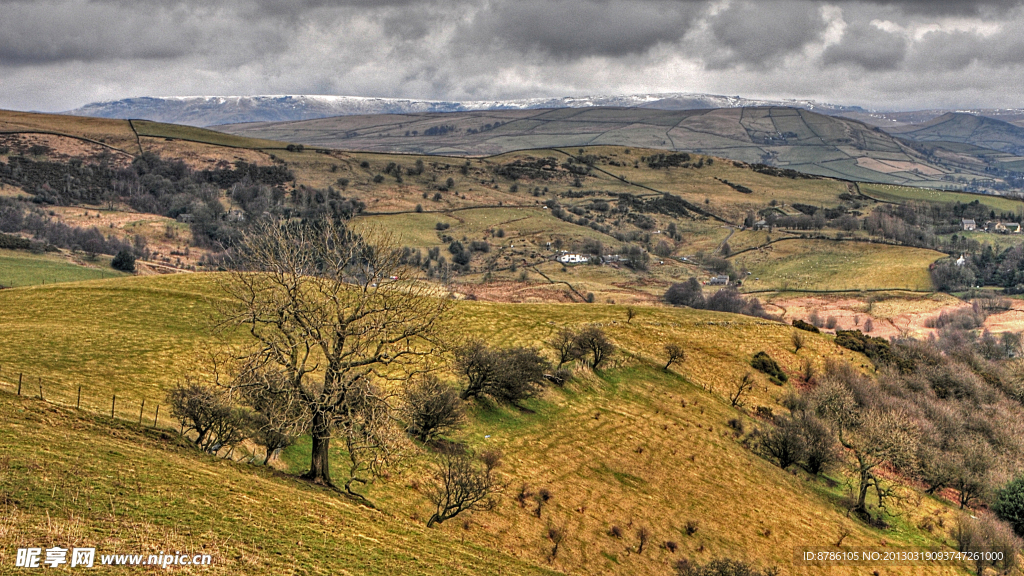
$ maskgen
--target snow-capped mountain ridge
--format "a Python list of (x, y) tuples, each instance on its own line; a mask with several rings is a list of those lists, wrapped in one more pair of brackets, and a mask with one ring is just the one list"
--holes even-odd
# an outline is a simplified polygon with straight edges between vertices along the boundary
[(93, 103), (65, 113), (90, 117), (143, 119), (205, 127), (231, 123), (302, 120), (335, 116), (363, 114), (389, 114), (549, 108), (582, 108), (598, 106), (651, 108), (671, 110), (725, 108), (760, 106), (789, 106), (833, 114), (861, 110), (856, 107), (841, 106), (807, 100), (778, 100), (750, 99), (734, 96), (682, 93), (611, 95), (551, 98), (455, 101), (328, 95), (187, 96), (163, 97), (142, 97)]

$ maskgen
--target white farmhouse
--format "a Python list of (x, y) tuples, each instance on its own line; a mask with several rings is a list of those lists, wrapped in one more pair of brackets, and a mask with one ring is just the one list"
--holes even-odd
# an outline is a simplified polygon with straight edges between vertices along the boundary
[(575, 264), (586, 263), (590, 260), (587, 256), (579, 254), (571, 253), (566, 253), (559, 256), (558, 259), (559, 262), (565, 264)]

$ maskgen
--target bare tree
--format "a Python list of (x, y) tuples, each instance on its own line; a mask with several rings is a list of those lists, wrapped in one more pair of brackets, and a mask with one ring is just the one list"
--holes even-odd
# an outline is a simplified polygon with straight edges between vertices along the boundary
[(991, 489), (990, 472), (995, 465), (996, 458), (989, 444), (985, 441), (976, 437), (960, 438), (954, 445), (955, 463), (954, 472), (949, 485), (957, 491), (960, 510), (968, 507), (971, 503), (984, 497)]
[(548, 529), (548, 537), (554, 544), (549, 557), (549, 561), (553, 561), (557, 556), (560, 545), (565, 537), (565, 529), (560, 527), (550, 526)]
[(591, 355), (590, 367), (596, 370), (616, 349), (615, 345), (610, 341), (602, 328), (596, 325), (591, 325), (586, 327), (577, 334), (575, 340), (576, 346), (587, 354)]
[(681, 345), (677, 343), (670, 343), (665, 345), (664, 350), (667, 357), (667, 362), (664, 368), (667, 371), (672, 364), (678, 362), (683, 362), (685, 359), (685, 351)]
[(217, 390), (211, 387), (203, 385), (192, 379), (191, 375), (186, 375), (184, 381), (176, 386), (166, 397), (171, 409), (172, 416), (178, 420), (184, 433), (195, 432), (197, 436), (194, 443), (205, 451), (212, 439), (213, 422), (221, 406)]
[(866, 497), (870, 488), (875, 490), (880, 506), (884, 505), (884, 498), (892, 493), (883, 487), (881, 481), (874, 472), (877, 467), (888, 462), (903, 470), (912, 470), (915, 466), (919, 432), (906, 415), (893, 409), (862, 404), (857, 401), (851, 387), (860, 385), (853, 380), (861, 378), (851, 367), (833, 366), (815, 391), (812, 400), (818, 415), (830, 425), (841, 445), (853, 455), (855, 462), (855, 470), (859, 478), (858, 496), (854, 511), (867, 516)]
[(436, 435), (457, 429), (464, 420), (464, 413), (459, 395), (454, 389), (433, 375), (424, 375), (403, 391), (402, 413), (407, 424), (407, 431), (415, 436), (422, 442), (426, 442)]
[(637, 314), (636, 309), (629, 305), (626, 309), (627, 324), (631, 323), (631, 321)]
[(637, 531), (638, 545), (637, 553), (641, 554), (652, 536), (651, 530), (645, 526), (641, 526)]
[(548, 344), (555, 349), (558, 359), (558, 369), (566, 363), (577, 359), (581, 357), (583, 352), (578, 346), (576, 334), (567, 328), (560, 329)]
[(805, 345), (805, 336), (798, 331), (794, 331), (791, 336), (791, 341), (794, 347), (794, 352), (799, 352)]
[(272, 369), (281, 373), (285, 391), (310, 411), (311, 467), (304, 477), (315, 483), (332, 486), (329, 457), (330, 440), (340, 432), (350, 461), (346, 492), (366, 500), (354, 491), (354, 483), (367, 483), (367, 475), (377, 475), (399, 452), (401, 434), (395, 434), (391, 405), (395, 384), (426, 368), (425, 363), (443, 349), (444, 322), (451, 303), (426, 286), (412, 280), (400, 261), (401, 249), (389, 233), (370, 230), (360, 236), (340, 223), (325, 219), (306, 224), (258, 222), (240, 240), (233, 271), (222, 284), (230, 303), (222, 309), (225, 327), (240, 326), (248, 332), (252, 344), (244, 360), (253, 369)]
[[(293, 395), (289, 393), (282, 372), (271, 370), (261, 370), (251, 371), (243, 370), (234, 380), (242, 403), (252, 408), (250, 438), (254, 443), (264, 448), (265, 452), (264, 465), (268, 464), (275, 453), (291, 445), (309, 426), (309, 409)], [(255, 385), (237, 385), (244, 383)]]
[(791, 417), (779, 416), (775, 418), (774, 426), (759, 434), (759, 447), (764, 454), (777, 460), (781, 469), (785, 469), (803, 459), (806, 451), (806, 442), (802, 433), (802, 428), (797, 420)]
[(738, 383), (730, 396), (731, 406), (739, 408), (744, 405), (743, 397), (752, 390), (755, 382), (753, 377), (750, 373), (746, 373)]
[(208, 357), (199, 357), (190, 370), (184, 374), (181, 381), (167, 396), (172, 415), (180, 422), (182, 431), (196, 433), (195, 444), (204, 451), (216, 453), (224, 446), (232, 447), (247, 437), (251, 423), (250, 412), (233, 404), (229, 389), (221, 385), (221, 377), (226, 377), (224, 359), (216, 354)]
[(492, 476), (491, 469), (479, 466), (470, 453), (448, 451), (439, 454), (435, 474), (435, 481), (427, 489), (427, 496), (435, 507), (435, 511), (427, 522), (427, 527), (431, 527), (436, 523), (441, 523), (467, 510), (488, 510), (494, 507), (493, 497), (499, 489)]

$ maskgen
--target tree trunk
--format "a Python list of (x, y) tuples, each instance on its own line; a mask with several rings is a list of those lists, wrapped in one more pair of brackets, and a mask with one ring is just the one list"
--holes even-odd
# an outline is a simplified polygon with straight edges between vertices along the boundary
[(314, 416), (311, 430), (312, 444), (310, 469), (303, 477), (317, 484), (334, 487), (331, 479), (329, 461), (330, 428), (326, 421), (326, 417), (318, 414)]
[(860, 472), (860, 480), (858, 502), (855, 511), (867, 515), (866, 501), (866, 497), (870, 483), (870, 471), (863, 467)]
[(431, 516), (427, 523), (428, 528), (432, 527), (435, 523), (442, 523), (443, 521), (437, 513), (436, 513)]

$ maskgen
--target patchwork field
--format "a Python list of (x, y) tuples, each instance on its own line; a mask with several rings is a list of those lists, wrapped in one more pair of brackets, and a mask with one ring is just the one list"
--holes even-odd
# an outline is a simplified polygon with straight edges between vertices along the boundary
[(763, 248), (736, 256), (733, 260), (734, 266), (746, 268), (750, 273), (743, 285), (743, 291), (774, 290), (807, 290), (838, 291), (876, 289), (931, 291), (931, 280), (928, 273), (928, 265), (946, 255), (934, 251), (859, 242), (843, 242), (795, 239), (777, 242)]
[[(756, 108), (678, 111), (668, 110), (607, 108), (463, 112), (439, 114), (415, 114), (348, 116), (290, 122), (259, 122), (216, 127), (232, 134), (347, 150), (364, 150), (446, 155), (493, 155), (515, 150), (602, 145), (608, 145), (698, 152), (750, 163), (769, 161), (776, 165), (815, 174), (867, 181), (918, 185), (932, 177), (952, 173), (953, 169), (922, 155), (883, 132), (872, 130), (859, 122), (788, 108)], [(879, 158), (896, 163), (876, 164), (869, 158)]]

